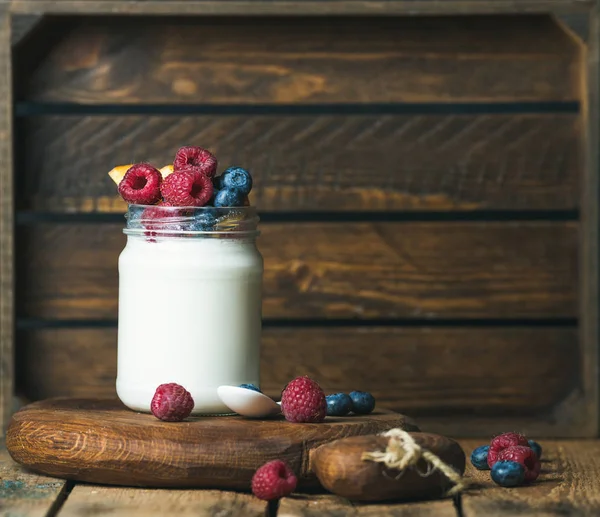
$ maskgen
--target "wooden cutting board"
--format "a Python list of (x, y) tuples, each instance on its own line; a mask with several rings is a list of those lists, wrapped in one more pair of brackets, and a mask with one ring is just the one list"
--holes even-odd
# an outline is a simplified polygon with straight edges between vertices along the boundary
[(319, 446), (344, 437), (374, 434), (396, 427), (409, 431), (418, 431), (416, 424), (409, 418), (393, 412), (379, 411), (367, 416), (329, 417), (321, 424), (295, 424), (278, 417), (274, 419), (252, 420), (236, 416), (220, 417), (196, 417), (180, 423), (161, 422), (151, 415), (133, 412), (116, 400), (82, 399), (52, 399), (28, 405), (13, 415), (6, 436), (7, 449), (15, 461), (39, 473), (79, 481), (118, 485), (160, 487), (182, 487), (248, 489), (254, 471), (268, 460), (283, 459), (299, 474), (300, 488), (319, 486), (309, 464), (309, 452)]

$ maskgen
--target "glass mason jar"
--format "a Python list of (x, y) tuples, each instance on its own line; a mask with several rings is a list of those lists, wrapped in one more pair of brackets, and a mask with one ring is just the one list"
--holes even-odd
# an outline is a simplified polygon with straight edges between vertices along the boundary
[(215, 414), (232, 413), (217, 397), (217, 387), (221, 385), (259, 384), (263, 259), (256, 246), (258, 216), (254, 207), (234, 208), (190, 208), (130, 205), (126, 217), (127, 243), (119, 258), (119, 304), (117, 393), (122, 402), (131, 409), (149, 413), (151, 401), (157, 387), (164, 383), (178, 383), (190, 391), (195, 403), (193, 414)]

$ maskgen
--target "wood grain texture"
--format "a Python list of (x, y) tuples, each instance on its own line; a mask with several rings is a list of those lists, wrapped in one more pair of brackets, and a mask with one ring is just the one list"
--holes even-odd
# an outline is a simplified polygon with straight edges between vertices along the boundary
[(13, 415), (6, 436), (7, 449), (15, 460), (34, 471), (80, 481), (114, 485), (164, 487), (222, 488), (248, 490), (254, 472), (267, 461), (283, 459), (297, 475), (300, 488), (319, 486), (309, 464), (309, 451), (325, 443), (345, 437), (377, 433), (397, 427), (410, 431), (419, 431), (413, 420), (396, 413), (377, 411), (369, 415), (342, 417), (328, 417), (325, 422), (317, 424), (298, 424), (285, 421), (282, 416), (267, 420), (255, 420), (238, 417), (197, 417), (175, 424), (160, 421), (152, 415), (132, 412), (115, 399), (52, 399), (32, 404)]
[(228, 491), (212, 490), (181, 490), (125, 488), (77, 484), (60, 511), (60, 517), (80, 517), (86, 515), (92, 515), (96, 517), (160, 517), (176, 515), (182, 517), (234, 517), (238, 516), (251, 517), (264, 517), (266, 504), (249, 494)]
[(10, 41), (11, 36), (10, 19), (5, 5), (0, 5), (0, 170), (0, 438), (4, 433), (5, 425), (12, 411), (13, 385), (13, 366), (14, 360), (13, 351), (14, 299), (13, 255), (14, 239), (13, 218), (14, 203), (12, 141), (12, 77)]
[(596, 434), (599, 428), (599, 386), (598, 350), (600, 339), (600, 326), (598, 321), (599, 299), (599, 235), (600, 228), (599, 224), (598, 193), (600, 189), (600, 157), (597, 143), (600, 136), (598, 127), (600, 115), (599, 101), (600, 79), (600, 6), (596, 5), (590, 16), (589, 44), (581, 71), (586, 79), (584, 92), (583, 113), (581, 122), (584, 127), (584, 136), (582, 144), (582, 152), (584, 156), (585, 170), (583, 177), (581, 195), (582, 210), (581, 214), (580, 255), (581, 286), (579, 296), (579, 304), (582, 309), (580, 317), (581, 341), (584, 352), (590, 359), (586, 364), (586, 381), (585, 390), (591, 394), (589, 409), (590, 419), (596, 422)]
[(13, 461), (6, 450), (4, 440), (0, 440), (0, 514), (4, 517), (46, 517), (57, 500), (63, 496), (66, 482), (63, 480), (31, 473)]
[[(460, 102), (577, 100), (581, 78), (576, 60), (578, 47), (550, 17), (460, 17), (374, 18), (368, 20), (347, 18), (312, 18), (146, 19), (76, 19), (55, 29), (64, 36), (43, 61), (29, 63), (30, 73), (19, 88), (20, 98), (40, 101), (90, 103), (310, 104), (327, 103)], [(25, 49), (20, 60), (29, 61)]]
[[(367, 435), (341, 439), (323, 445), (311, 451), (310, 458), (311, 469), (316, 475), (322, 486), (328, 491), (351, 501), (372, 502), (410, 500), (443, 497), (453, 485), (443, 473), (435, 471), (428, 476), (423, 476), (422, 472), (427, 472), (431, 465), (422, 459), (415, 465), (403, 471), (388, 468), (377, 462), (363, 460), (363, 453), (385, 452), (391, 439), (383, 436)], [(453, 440), (441, 435), (420, 432), (409, 434), (419, 446), (435, 455), (444, 463), (452, 468), (461, 476), (465, 470), (465, 455), (459, 444)]]
[[(542, 471), (538, 481), (532, 486), (515, 490), (507, 490), (494, 484), (489, 477), (489, 471), (478, 471), (468, 464), (467, 475), (474, 481), (476, 489), (465, 493), (462, 498), (462, 504), (464, 517), (477, 517), (483, 515), (490, 517), (497, 517), (509, 515), (516, 517), (525, 516), (545, 517), (554, 516), (573, 516), (590, 517), (600, 515), (600, 494), (597, 489), (597, 479), (600, 468), (600, 443), (596, 440), (591, 441), (557, 441), (541, 442), (543, 448)], [(467, 455), (485, 440), (477, 442), (473, 441), (461, 442)]]
[[(586, 382), (582, 377), (585, 360), (579, 356), (576, 330), (568, 328), (403, 328), (385, 327), (363, 328), (317, 328), (265, 328), (263, 332), (261, 364), (261, 388), (270, 395), (277, 398), (288, 381), (300, 375), (308, 375), (318, 380), (326, 393), (347, 392), (357, 389), (373, 392), (379, 407), (398, 410), (428, 422), (428, 430), (444, 431), (448, 424), (442, 417), (458, 423), (453, 433), (462, 436), (478, 432), (463, 423), (487, 416), (489, 428), (522, 416), (536, 415), (545, 426), (553, 419), (552, 412), (564, 400), (572, 407), (577, 406), (571, 395), (586, 397), (580, 391)], [(46, 329), (18, 333), (17, 388), (30, 400), (61, 396), (88, 397), (98, 396), (115, 397), (117, 329)], [(562, 416), (562, 423), (567, 426), (577, 418), (572, 414)], [(505, 357), (520, 357), (519, 361), (506, 361)], [(435, 418), (439, 419), (432, 426), (427, 419)]]
[(178, 146), (189, 143), (208, 146), (220, 159), (220, 170), (232, 164), (242, 164), (253, 172), (254, 184), (251, 200), (262, 211), (449, 210), (507, 209), (575, 209), (579, 206), (581, 124), (575, 114), (515, 114), (511, 115), (337, 115), (167, 116), (44, 116), (20, 120), (18, 136), (23, 148), (23, 174), (18, 176), (18, 208), (57, 212), (125, 212), (125, 207), (107, 173), (116, 165), (148, 160), (159, 167), (171, 163)]
[(14, 13), (85, 14), (118, 14), (179, 15), (183, 14), (198, 15), (342, 15), (357, 15), (432, 14), (445, 15), (468, 14), (526, 13), (569, 12), (584, 12), (589, 10), (594, 0), (446, 0), (442, 2), (435, 0), (393, 0), (384, 2), (373, 0), (300, 0), (290, 1), (266, 0), (165, 0), (6, 0)]
[[(577, 223), (483, 223), (343, 223), (262, 224), (258, 246), (265, 259), (263, 313), (266, 318), (367, 318), (512, 317), (576, 317), (577, 265)], [(119, 224), (40, 224), (21, 229), (18, 246), (20, 254), (19, 288), (21, 316), (49, 318), (116, 318), (118, 295), (117, 259), (125, 240)]]
[(346, 499), (332, 495), (309, 495), (295, 494), (280, 500), (277, 517), (355, 517), (359, 516), (372, 517), (459, 517), (451, 500), (408, 502), (387, 504), (383, 503), (369, 504), (351, 503)]

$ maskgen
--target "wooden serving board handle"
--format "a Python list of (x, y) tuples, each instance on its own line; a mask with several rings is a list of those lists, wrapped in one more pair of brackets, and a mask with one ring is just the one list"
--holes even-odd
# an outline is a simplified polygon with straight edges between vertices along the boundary
[[(398, 477), (399, 472), (387, 469), (383, 464), (361, 459), (363, 452), (385, 451), (389, 439), (380, 435), (367, 435), (340, 439), (321, 446), (310, 452), (310, 468), (316, 475), (322, 486), (333, 493), (354, 501), (378, 501), (440, 497), (451, 487), (446, 477), (437, 471), (426, 477), (421, 476), (414, 468), (407, 469)], [(462, 475), (465, 469), (466, 459), (464, 452), (457, 442), (440, 435), (416, 432), (409, 433), (421, 447), (432, 452)], [(427, 472), (427, 465), (423, 459), (416, 465), (420, 472)]]
[(318, 487), (318, 482), (309, 465), (310, 450), (337, 439), (352, 436), (379, 433), (397, 427), (410, 431), (419, 430), (412, 420), (400, 414), (387, 411), (377, 411), (370, 415), (328, 418), (321, 424), (299, 424), (287, 422), (281, 417), (263, 420), (234, 417), (195, 417), (179, 423), (161, 422), (151, 415), (137, 413), (126, 408), (118, 400), (86, 399), (52, 399), (30, 404), (13, 415), (6, 436), (7, 450), (16, 461), (37, 472), (51, 476), (87, 482), (118, 485), (160, 487), (222, 488), (249, 490), (251, 479), (256, 469), (272, 459), (283, 459), (298, 474), (301, 488)]

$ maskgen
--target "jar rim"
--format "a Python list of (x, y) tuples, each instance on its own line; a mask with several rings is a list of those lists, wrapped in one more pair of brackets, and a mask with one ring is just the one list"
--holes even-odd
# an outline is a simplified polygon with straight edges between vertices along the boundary
[(259, 220), (256, 207), (252, 206), (236, 207), (185, 207), (161, 205), (146, 205), (130, 204), (125, 215), (126, 223), (124, 230), (125, 235), (188, 236), (212, 236), (217, 237), (227, 235), (239, 237), (250, 237), (260, 235), (257, 228)]

